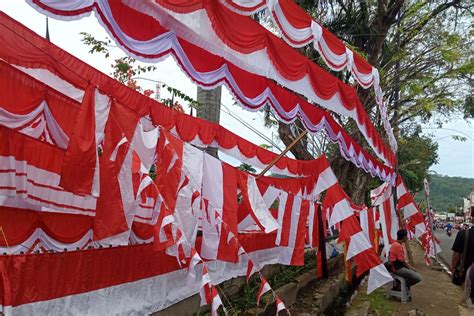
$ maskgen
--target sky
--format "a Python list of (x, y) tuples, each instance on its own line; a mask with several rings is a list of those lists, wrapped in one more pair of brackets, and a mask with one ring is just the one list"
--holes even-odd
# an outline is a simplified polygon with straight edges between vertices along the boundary
[[(443, 175), (474, 178), (474, 120), (467, 121), (459, 118), (445, 124), (441, 130), (433, 124), (424, 126), (423, 132), (430, 135), (439, 145), (438, 155), (440, 160), (437, 165), (432, 166), (431, 170)], [(92, 33), (97, 39), (103, 39), (107, 37), (107, 33), (99, 24), (94, 14), (90, 16), (76, 21), (60, 21), (49, 18), (49, 28), (51, 41), (55, 44), (94, 67), (109, 75), (113, 59), (125, 56), (125, 53), (118, 48), (111, 48), (111, 57), (108, 61), (100, 54), (92, 55), (88, 53), (89, 48), (81, 42), (80, 32)], [(264, 137), (258, 135), (229, 114), (225, 108), (221, 113), (221, 125), (244, 138), (258, 145), (267, 144), (272, 137), (278, 147), (284, 148), (283, 144), (278, 140), (276, 128), (270, 129), (263, 127), (263, 114), (259, 112), (249, 112), (235, 104), (231, 96), (223, 87), (222, 104), (230, 110), (231, 114), (257, 129)], [(192, 97), (196, 98), (196, 87), (179, 68), (171, 57), (156, 64), (157, 70), (152, 73), (148, 73), (141, 76), (153, 80), (158, 80), (178, 89)], [(0, 5), (0, 10), (20, 22), (40, 35), (44, 37), (46, 28), (45, 17), (36, 11), (23, 1), (13, 0), (1, 0)], [(155, 89), (156, 83), (144, 80), (138, 80), (139, 85), (146, 89)], [(453, 140), (452, 135), (464, 136), (468, 139), (463, 142)], [(235, 160), (224, 157), (232, 165), (238, 164)], [(167, 97), (167, 91), (162, 90), (161, 97)], [(271, 148), (275, 152), (279, 153), (278, 148)]]

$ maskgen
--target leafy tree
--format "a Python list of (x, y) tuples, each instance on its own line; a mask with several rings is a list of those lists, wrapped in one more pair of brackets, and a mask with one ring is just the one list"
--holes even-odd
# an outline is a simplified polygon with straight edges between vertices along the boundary
[[(463, 198), (467, 198), (472, 191), (474, 191), (474, 179), (470, 178), (442, 176), (435, 173), (429, 174), (430, 192), (430, 204), (435, 211), (442, 212), (457, 212), (462, 205), (463, 207)], [(418, 194), (415, 200), (420, 201), (424, 198), (424, 194)]]
[[(144, 90), (138, 83), (137, 80), (139, 75), (156, 70), (156, 66), (150, 65), (142, 65), (138, 64), (136, 58), (126, 56), (114, 60), (114, 64), (111, 64), (112, 70), (111, 75), (117, 80), (131, 88), (140, 92), (149, 97), (156, 91), (148, 89)], [(197, 101), (185, 94), (180, 90), (162, 83), (161, 86), (171, 93), (171, 98), (160, 100), (167, 106), (179, 112), (184, 112), (184, 110), (178, 99), (188, 103), (188, 105), (191, 109), (196, 108), (199, 104)], [(86, 45), (91, 47), (89, 51), (90, 54), (98, 53), (103, 54), (105, 58), (110, 58), (110, 49), (117, 46), (112, 45), (112, 41), (108, 38), (104, 40), (97, 39), (91, 34), (85, 32), (81, 32), (82, 37), (81, 41)]]
[[(379, 69), (385, 94), (385, 98), (395, 135), (403, 145), (404, 129), (413, 130), (418, 125), (429, 120), (434, 120), (440, 125), (453, 114), (464, 113), (468, 117), (472, 111), (472, 102), (470, 98), (474, 65), (472, 58), (473, 49), (471, 21), (474, 4), (470, 2), (441, 0), (432, 1), (420, 0), (405, 1), (401, 0), (352, 1), (348, 0), (320, 1), (299, 0), (298, 3), (309, 13), (371, 63)], [(375, 185), (366, 173), (349, 163), (331, 145), (328, 151), (333, 168), (344, 188), (356, 202), (362, 202), (369, 186)], [(357, 87), (358, 94), (367, 112), (382, 135), (386, 135), (381, 126), (380, 118), (372, 89), (364, 89)], [(354, 123), (349, 120), (334, 115), (356, 141), (369, 148)], [(287, 146), (295, 136), (297, 129), (279, 122), (279, 135)], [(299, 159), (312, 159), (307, 140), (290, 150)], [(307, 46), (303, 51), (312, 59), (320, 62), (321, 58), (312, 46)], [(347, 72), (333, 73), (348, 84), (355, 84)], [(426, 167), (437, 157), (433, 156), (420, 164)], [(412, 179), (416, 188), (422, 178), (418, 175)], [(302, 123), (294, 122), (297, 127)]]
[(399, 148), (398, 153), (399, 173), (402, 176), (410, 191), (414, 192), (423, 190), (423, 181), (429, 168), (438, 162), (438, 157), (437, 153), (438, 145), (430, 138), (421, 134), (421, 130), (419, 128), (409, 134), (402, 133), (399, 139), (398, 144)]

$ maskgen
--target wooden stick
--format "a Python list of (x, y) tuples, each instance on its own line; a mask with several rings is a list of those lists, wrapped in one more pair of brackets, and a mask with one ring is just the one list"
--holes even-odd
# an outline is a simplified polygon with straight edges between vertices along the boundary
[(0, 229), (1, 231), (6, 244), (7, 248), (9, 248), (8, 242), (2, 226), (0, 226)]
[(292, 143), (285, 148), (270, 164), (266, 167), (262, 171), (256, 178), (257, 179), (261, 177), (281, 159), (291, 148), (307, 134), (307, 130), (305, 130), (295, 138)]
[[(396, 213), (398, 218), (399, 224), (399, 229), (407, 229), (406, 225), (401, 213), (401, 210), (397, 208), (398, 201), (397, 186), (397, 181), (395, 181), (395, 185), (393, 189), (392, 188), (393, 199), (395, 210)], [(405, 248), (407, 253), (408, 261), (412, 264), (414, 265), (414, 261), (413, 256), (410, 245), (407, 239), (404, 243), (405, 244)], [(398, 172), (398, 163), (397, 161), (395, 168), (397, 177), (400, 176)]]

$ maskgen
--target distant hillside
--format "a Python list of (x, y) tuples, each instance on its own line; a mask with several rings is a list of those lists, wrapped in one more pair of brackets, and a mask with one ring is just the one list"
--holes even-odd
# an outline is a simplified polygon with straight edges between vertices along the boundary
[[(462, 198), (467, 196), (474, 188), (474, 178), (451, 177), (442, 175), (430, 174), (429, 178), (430, 184), (430, 202), (434, 210), (439, 211), (450, 211), (457, 210), (461, 207), (463, 202)], [(425, 196), (421, 191), (417, 196), (418, 200)]]

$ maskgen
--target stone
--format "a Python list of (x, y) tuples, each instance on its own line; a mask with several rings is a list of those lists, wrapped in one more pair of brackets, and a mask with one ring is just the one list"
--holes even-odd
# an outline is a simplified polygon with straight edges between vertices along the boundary
[(283, 301), (287, 307), (293, 305), (296, 300), (298, 290), (297, 283), (293, 282), (286, 284), (275, 290), (277, 294)]
[(316, 270), (311, 270), (297, 277), (296, 276), (296, 280), (298, 285), (298, 290), (305, 288), (311, 282), (317, 279), (316, 274)]

